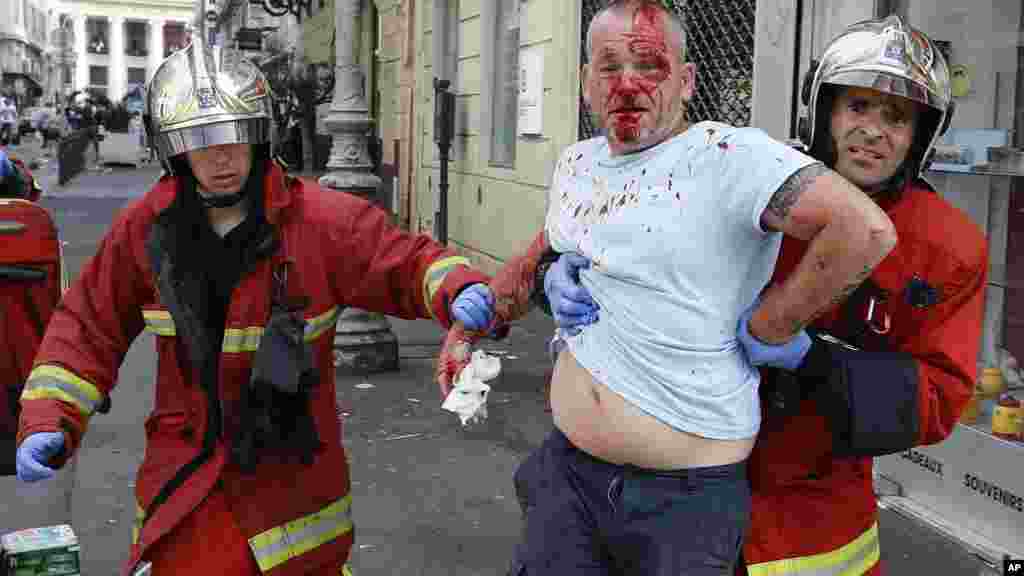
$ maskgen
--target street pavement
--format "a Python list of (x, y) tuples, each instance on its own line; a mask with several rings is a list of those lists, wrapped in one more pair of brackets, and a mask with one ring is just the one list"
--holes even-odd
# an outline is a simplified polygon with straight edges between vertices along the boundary
[[(502, 372), (491, 384), (488, 421), (464, 430), (455, 415), (442, 411), (432, 371), (442, 334), (430, 321), (392, 319), (392, 328), (400, 343), (401, 368), (395, 372), (365, 376), (339, 375), (336, 381), (338, 409), (351, 466), (356, 537), (351, 567), (358, 576), (467, 576), (504, 574), (522, 527), (511, 479), (516, 466), (553, 427), (543, 391), (549, 369), (543, 344), (551, 329), (550, 320), (534, 312), (501, 342), (485, 342), (482, 347), (502, 359)], [(155, 342), (145, 334), (133, 344), (120, 371), (110, 413), (93, 418), (80, 453), (64, 474), (66, 481), (30, 493), (10, 479), (0, 479), (0, 530), (38, 526), (42, 522), (70, 522), (81, 540), (83, 576), (114, 576), (127, 553), (134, 513), (134, 475), (144, 453), (143, 423), (152, 406)], [(85, 172), (67, 186), (47, 188), (42, 204), (51, 210), (61, 230), (67, 269), (73, 278), (94, 250), (118, 210), (143, 193), (157, 176), (156, 168)], [(937, 574), (953, 576), (978, 576), (983, 565), (927, 528), (884, 510), (881, 519), (882, 555), (890, 574)]]

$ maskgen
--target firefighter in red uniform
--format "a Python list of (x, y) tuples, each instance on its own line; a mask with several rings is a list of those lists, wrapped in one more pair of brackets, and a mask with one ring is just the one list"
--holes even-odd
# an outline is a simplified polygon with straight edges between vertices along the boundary
[[(0, 323), (0, 343), (5, 344), (0, 349), (0, 415), (0, 448), (4, 453), (0, 458), (0, 475), (15, 475), (14, 454), (15, 448), (14, 443), (19, 411), (18, 397), (39, 343), (38, 335), (28, 336), (19, 322), (21, 316), (26, 311), (5, 308), (9, 303), (6, 292), (12, 290), (21, 298), (26, 286), (20, 284), (0, 286)], [(41, 190), (30, 172), (21, 161), (8, 156), (5, 150), (0, 147), (0, 199), (19, 199), (37, 202), (41, 194)], [(4, 251), (4, 246), (0, 244), (0, 251)]]
[[(753, 522), (743, 550), (749, 576), (822, 574), (881, 575), (876, 499), (873, 490), (872, 458), (942, 441), (951, 433), (975, 386), (988, 264), (987, 242), (979, 228), (962, 212), (940, 197), (921, 177), (936, 142), (948, 126), (954, 109), (946, 60), (929, 38), (895, 16), (854, 24), (829, 44), (816, 68), (807, 75), (803, 96), (809, 112), (808, 151), (872, 196), (893, 221), (900, 239), (896, 248), (842, 304), (827, 311), (806, 330), (809, 344), (796, 371), (765, 368), (762, 386), (763, 426), (750, 460)], [(787, 238), (783, 243), (773, 281), (785, 282), (806, 247)], [(756, 365), (763, 351), (740, 324), (739, 339)]]
[[(986, 238), (964, 213), (944, 201), (921, 177), (931, 151), (949, 123), (953, 110), (946, 62), (936, 46), (923, 34), (894, 16), (853, 25), (829, 44), (819, 64), (808, 74), (802, 97), (809, 108), (810, 129), (806, 137), (809, 153), (861, 188), (885, 210), (897, 229), (899, 244), (862, 283), (850, 286), (846, 300), (832, 306), (783, 346), (768, 346), (754, 339), (746, 328), (752, 308), (741, 319), (737, 338), (753, 364), (763, 366), (761, 387), (763, 423), (749, 462), (752, 496), (752, 523), (743, 548), (745, 564), (736, 574), (754, 576), (881, 575), (876, 503), (872, 477), (872, 458), (943, 440), (950, 434), (975, 385), (988, 261)], [(566, 253), (547, 273), (547, 296), (557, 323), (566, 329), (594, 321), (595, 308), (574, 274), (582, 264)], [(785, 237), (772, 282), (784, 283), (803, 257), (807, 243)]]
[(150, 566), (154, 574), (343, 574), (353, 539), (348, 467), (336, 416), (332, 342), (339, 311), (348, 306), (478, 330), (491, 326), (494, 299), (485, 276), (470, 269), (467, 262), (424, 236), (411, 236), (391, 226), (386, 213), (359, 198), (287, 176), (271, 158), (271, 117), (268, 87), (261, 72), (246, 60), (222, 61), (220, 50), (203, 48), (198, 34), (193, 45), (162, 62), (148, 88), (147, 121), (163, 163), (170, 171), (141, 199), (120, 214), (52, 318), (21, 399), (17, 462), (19, 477), (29, 482), (47, 478), (79, 449), (91, 415), (108, 410), (120, 363), (135, 338), (144, 330), (154, 334), (157, 357), (155, 408), (145, 422), (147, 445), (136, 483), (137, 520), (125, 573)]

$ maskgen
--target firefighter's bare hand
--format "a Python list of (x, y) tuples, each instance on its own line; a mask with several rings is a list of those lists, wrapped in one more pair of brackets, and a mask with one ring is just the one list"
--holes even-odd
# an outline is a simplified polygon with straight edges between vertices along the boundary
[(448, 395), (462, 370), (470, 363), (473, 344), (482, 337), (482, 333), (467, 330), (461, 322), (455, 322), (447, 334), (441, 348), (436, 371), (436, 379), (439, 386), (442, 402)]

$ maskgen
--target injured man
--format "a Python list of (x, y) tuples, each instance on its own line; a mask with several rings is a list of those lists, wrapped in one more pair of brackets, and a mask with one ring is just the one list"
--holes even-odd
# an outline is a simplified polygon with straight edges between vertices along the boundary
[[(750, 494), (743, 467), (760, 426), (757, 364), (787, 368), (787, 358), (799, 358), (810, 342), (802, 327), (861, 282), (897, 243), (891, 221), (865, 194), (817, 161), (756, 130), (711, 122), (689, 123), (686, 112), (695, 84), (695, 66), (686, 62), (683, 22), (658, 1), (629, 0), (612, 3), (594, 18), (587, 33), (590, 62), (583, 69), (584, 98), (607, 135), (571, 145), (561, 156), (553, 175), (545, 226), (524, 255), (509, 261), (490, 283), (499, 319), (513, 321), (541, 299), (562, 315), (597, 307), (600, 319), (566, 336), (550, 385), (555, 431), (519, 467), (513, 480), (525, 514), (524, 538), (515, 552), (512, 575), (724, 575), (732, 573), (749, 520)], [(767, 288), (784, 234), (811, 241), (806, 257), (784, 285)], [(594, 300), (581, 300), (577, 279)], [(739, 345), (737, 331), (751, 337)]]

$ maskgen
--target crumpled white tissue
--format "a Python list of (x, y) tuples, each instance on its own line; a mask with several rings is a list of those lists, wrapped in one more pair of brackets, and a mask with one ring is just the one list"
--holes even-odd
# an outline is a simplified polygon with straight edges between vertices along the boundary
[(501, 371), (501, 363), (499, 357), (489, 355), (480, 349), (472, 353), (470, 362), (459, 374), (453, 388), (443, 402), (442, 408), (458, 415), (463, 426), (472, 423), (485, 420), (487, 416), (487, 408), (486, 401), (491, 387), (484, 382), (494, 379)]

